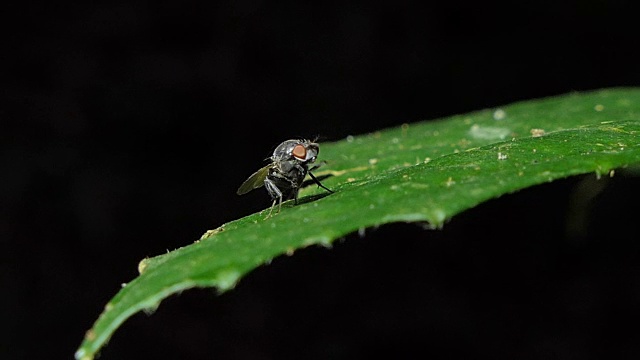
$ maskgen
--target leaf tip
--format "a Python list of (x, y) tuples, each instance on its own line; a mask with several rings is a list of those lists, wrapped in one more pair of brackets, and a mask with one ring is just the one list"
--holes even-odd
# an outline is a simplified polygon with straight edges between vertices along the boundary
[[(75, 352), (74, 356), (76, 360), (92, 360), (93, 358), (93, 353), (89, 353), (85, 347), (83, 346), (82, 346)], [(92, 328), (85, 333), (85, 341), (94, 341), (96, 337), (95, 331)]]
[(77, 350), (75, 354), (75, 359), (78, 360), (91, 360), (94, 358), (91, 356), (87, 355), (86, 350), (81, 348), (82, 349)]

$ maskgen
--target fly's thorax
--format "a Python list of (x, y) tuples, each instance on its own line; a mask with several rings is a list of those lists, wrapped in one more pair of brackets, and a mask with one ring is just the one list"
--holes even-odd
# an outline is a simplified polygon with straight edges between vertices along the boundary
[(307, 163), (294, 159), (284, 161), (274, 162), (272, 168), (272, 173), (277, 172), (286, 177), (296, 177), (305, 176), (308, 170)]

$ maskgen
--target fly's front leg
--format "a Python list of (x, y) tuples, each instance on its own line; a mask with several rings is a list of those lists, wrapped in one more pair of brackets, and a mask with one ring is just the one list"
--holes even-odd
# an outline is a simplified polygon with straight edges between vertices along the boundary
[(320, 182), (311, 172), (326, 164), (328, 162), (324, 161), (323, 161), (319, 163), (310, 168), (308, 171), (309, 176), (310, 176), (315, 183), (320, 187), (326, 190), (330, 193), (334, 193), (335, 192), (331, 190), (326, 187), (320, 183)]
[(327, 161), (325, 160), (322, 161), (316, 164), (308, 170), (310, 172), (315, 170), (321, 167), (322, 166), (327, 164)]
[(334, 193), (334, 191), (333, 191), (321, 184), (319, 180), (309, 171), (309, 173), (308, 173), (314, 182), (320, 187), (321, 187), (326, 190), (330, 193)]

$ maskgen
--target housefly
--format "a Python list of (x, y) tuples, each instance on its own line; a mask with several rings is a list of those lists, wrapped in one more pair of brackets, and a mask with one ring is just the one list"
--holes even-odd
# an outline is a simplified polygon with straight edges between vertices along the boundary
[(271, 197), (273, 201), (268, 217), (270, 217), (277, 201), (279, 213), (282, 201), (293, 198), (297, 205), (299, 191), (307, 174), (309, 175), (316, 184), (329, 192), (333, 194), (333, 191), (324, 186), (320, 182), (311, 172), (319, 167), (319, 165), (309, 166), (315, 162), (319, 151), (319, 145), (312, 141), (301, 139), (294, 139), (290, 140), (286, 140), (276, 147), (270, 159), (271, 163), (263, 167), (250, 176), (237, 190), (237, 195), (242, 195), (254, 189), (264, 186)]

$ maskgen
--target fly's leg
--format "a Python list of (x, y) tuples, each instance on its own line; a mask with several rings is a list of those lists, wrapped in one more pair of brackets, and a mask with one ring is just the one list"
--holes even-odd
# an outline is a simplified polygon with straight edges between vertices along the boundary
[(264, 182), (265, 186), (265, 187), (270, 195), (273, 198), (273, 202), (268, 215), (264, 218), (267, 219), (271, 216), (273, 209), (275, 206), (276, 202), (278, 202), (278, 213), (280, 212), (282, 200), (282, 193), (280, 189), (275, 185), (275, 183), (268, 178), (265, 178)]
[(326, 190), (330, 193), (334, 193), (334, 191), (333, 191), (321, 184), (319, 180), (309, 171), (308, 173), (314, 182), (320, 187)]
[(327, 162), (328, 161), (324, 160), (320, 162), (319, 162), (309, 169), (307, 170), (310, 172), (315, 170), (321, 167), (322, 166), (327, 164)]
[(316, 184), (320, 187), (326, 190), (330, 193), (334, 193), (335, 192), (331, 190), (326, 187), (320, 183), (320, 182), (311, 172), (319, 168), (327, 163), (326, 161), (322, 161), (309, 169), (308, 168), (308, 173), (309, 175)]
[(294, 191), (294, 204), (297, 205), (298, 203), (298, 197), (299, 189), (296, 188)]
[[(265, 218), (263, 219), (265, 220), (271, 217), (273, 210), (273, 209), (275, 206), (277, 199), (274, 199), (272, 203), (272, 207), (271, 205), (269, 212)], [(279, 209), (278, 212), (279, 214)]]

